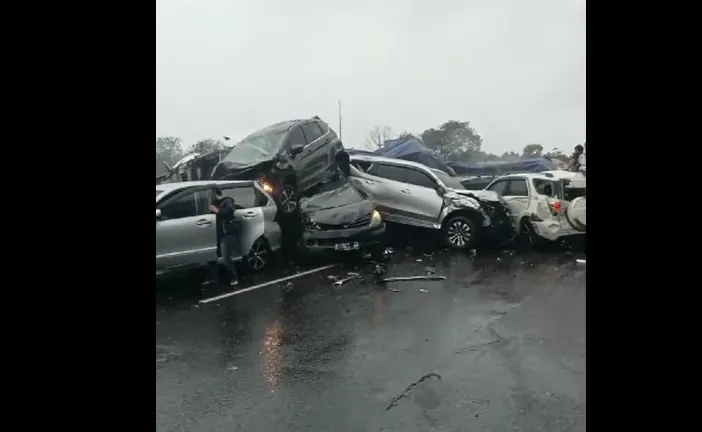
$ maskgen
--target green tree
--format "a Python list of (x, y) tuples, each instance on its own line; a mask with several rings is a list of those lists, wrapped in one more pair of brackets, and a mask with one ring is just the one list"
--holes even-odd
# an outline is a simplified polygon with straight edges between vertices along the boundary
[(157, 175), (164, 172), (165, 168), (163, 164), (165, 162), (172, 165), (182, 158), (183, 154), (182, 147), (182, 142), (180, 138), (169, 136), (162, 136), (160, 137), (156, 137), (156, 171)]
[(466, 160), (471, 158), (472, 154), (479, 152), (481, 150), (482, 138), (478, 132), (471, 126), (469, 122), (461, 122), (452, 120), (443, 124), (437, 129), (432, 128), (424, 131), (421, 135), (421, 139), (427, 147), (438, 155), (448, 160)]
[(522, 154), (522, 157), (526, 158), (530, 158), (539, 157), (542, 155), (543, 151), (543, 146), (539, 144), (529, 144), (524, 147)]
[(187, 153), (196, 153), (203, 154), (208, 153), (215, 150), (221, 150), (225, 148), (224, 142), (219, 140), (209, 138), (207, 139), (201, 140), (194, 144), (189, 148)]

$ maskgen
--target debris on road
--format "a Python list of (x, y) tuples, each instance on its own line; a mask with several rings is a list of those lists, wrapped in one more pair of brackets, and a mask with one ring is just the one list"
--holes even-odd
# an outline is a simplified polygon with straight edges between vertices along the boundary
[(392, 399), (389, 405), (385, 410), (388, 411), (396, 406), (398, 402), (409, 395), (417, 386), (430, 379), (435, 379), (441, 381), (442, 379), (441, 375), (434, 373), (430, 373), (423, 376), (418, 380), (411, 384), (398, 396)]
[(344, 284), (354, 279), (359, 278), (360, 275), (357, 273), (350, 272), (351, 276), (348, 276), (344, 278), (336, 280), (333, 284), (333, 286), (339, 286)]
[(584, 259), (576, 259), (576, 262), (579, 264), (586, 264), (586, 260)]
[(424, 270), (427, 275), (431, 275), (436, 273), (434, 267), (428, 266), (426, 266)]
[(438, 281), (448, 279), (444, 276), (428, 275), (423, 275), (419, 276), (395, 277), (393, 277), (380, 279), (375, 282), (382, 283), (404, 281), (421, 281), (419, 280), (428, 281)]
[(393, 288), (388, 288), (388, 290), (394, 292), (399, 293), (400, 291), (400, 290)]
[(228, 368), (227, 367), (226, 371), (234, 371), (238, 370), (238, 366), (232, 366)]
[(420, 292), (426, 293), (430, 292), (428, 290), (424, 289), (420, 289)]

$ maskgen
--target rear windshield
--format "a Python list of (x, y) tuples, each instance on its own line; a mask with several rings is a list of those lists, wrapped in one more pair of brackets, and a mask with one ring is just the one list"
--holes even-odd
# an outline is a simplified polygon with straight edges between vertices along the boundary
[(560, 181), (555, 181), (540, 179), (533, 179), (533, 184), (535, 189), (538, 194), (554, 198), (559, 198), (559, 199), (563, 197), (563, 186)]

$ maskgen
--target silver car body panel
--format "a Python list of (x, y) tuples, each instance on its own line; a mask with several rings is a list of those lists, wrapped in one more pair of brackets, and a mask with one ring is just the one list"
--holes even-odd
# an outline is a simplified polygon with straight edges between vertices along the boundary
[[(156, 221), (156, 274), (181, 267), (200, 266), (218, 260), (216, 240), (217, 236), (216, 215), (208, 213), (192, 217)], [(277, 208), (272, 198), (256, 181), (196, 181), (156, 185), (157, 191), (162, 191), (156, 198), (157, 207), (171, 196), (191, 188), (205, 188), (195, 192), (194, 199), (209, 200), (210, 186), (220, 188), (224, 191), (233, 188), (254, 187), (267, 198), (266, 206), (235, 210), (235, 218), (240, 221), (239, 248), (234, 257), (235, 261), (240, 261), (248, 254), (255, 241), (261, 237), (265, 238), (271, 251), (280, 250), (282, 243), (282, 231), (275, 219)]]
[[(489, 226), (491, 222), (490, 218), (474, 198), (461, 194), (449, 188), (433, 173), (431, 169), (421, 164), (409, 161), (366, 155), (351, 155), (350, 161), (351, 165), (349, 181), (355, 186), (364, 191), (374, 203), (386, 221), (435, 229), (440, 229), (446, 217), (459, 210), (469, 209), (480, 212), (484, 219), (484, 225)], [(415, 185), (392, 180), (372, 175), (358, 168), (353, 163), (378, 164), (396, 166), (420, 171), (428, 176), (439, 186), (445, 189), (443, 196), (439, 196), (435, 189)]]

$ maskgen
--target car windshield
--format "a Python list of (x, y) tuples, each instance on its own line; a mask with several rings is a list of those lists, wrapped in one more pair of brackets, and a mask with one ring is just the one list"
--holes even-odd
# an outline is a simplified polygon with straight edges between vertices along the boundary
[(432, 171), (438, 178), (442, 182), (444, 186), (453, 189), (457, 189), (462, 190), (466, 188), (459, 182), (458, 178), (452, 177), (440, 170), (436, 169), (432, 169)]
[(304, 206), (306, 210), (316, 210), (324, 208), (333, 208), (360, 202), (366, 199), (365, 195), (355, 188), (344, 179), (326, 183), (321, 186), (314, 196), (306, 200)]
[(282, 147), (287, 129), (275, 128), (277, 129), (265, 129), (249, 136), (235, 145), (223, 161), (238, 166), (249, 166), (272, 159), (278, 153)]
[(161, 190), (156, 190), (156, 196), (160, 195), (163, 191)]

